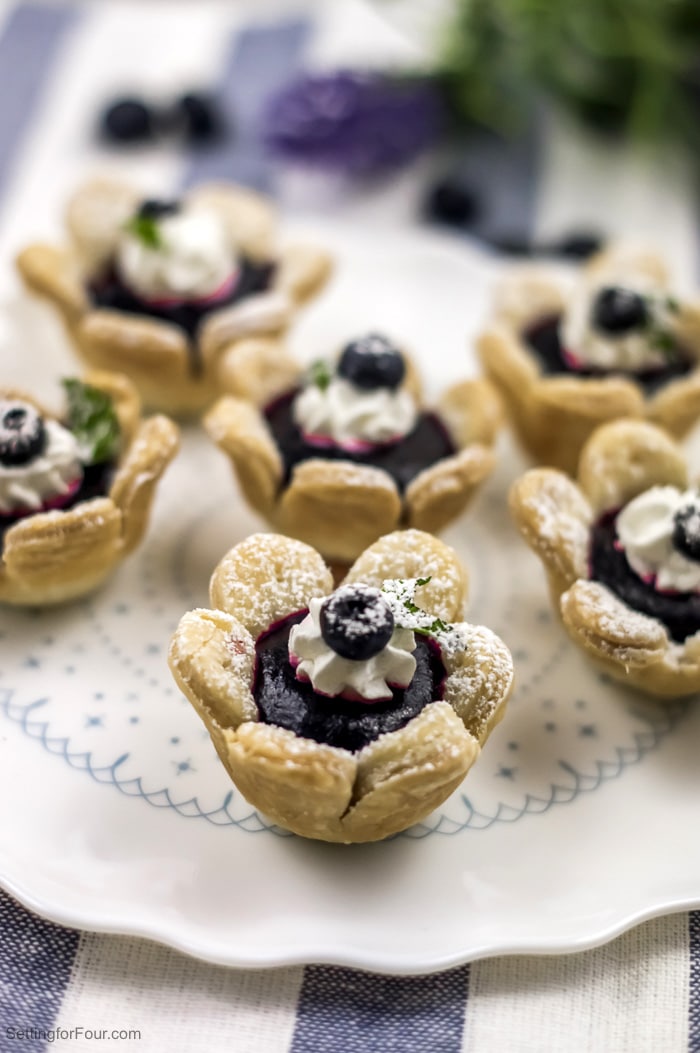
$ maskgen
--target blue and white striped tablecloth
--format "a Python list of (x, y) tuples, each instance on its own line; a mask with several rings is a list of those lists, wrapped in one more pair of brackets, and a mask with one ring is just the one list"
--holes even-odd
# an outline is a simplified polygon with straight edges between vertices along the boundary
[[(206, 1049), (209, 1053), (437, 1053), (522, 1051), (668, 1053), (700, 1049), (700, 913), (652, 920), (599, 949), (563, 957), (492, 959), (423, 977), (382, 977), (342, 968), (312, 965), (263, 971), (231, 970), (204, 964), (143, 940), (71, 931), (41, 920), (0, 892), (0, 1051), (132, 1049), (160, 1053)], [(302, 63), (327, 64), (410, 59), (411, 50), (359, 0), (335, 0), (332, 6), (291, 3), (126, 3), (105, 1), (82, 7), (69, 3), (0, 5), (0, 290), (7, 286), (10, 256), (29, 235), (55, 228), (59, 203), (84, 170), (106, 161), (85, 127), (86, 107), (128, 86), (163, 95), (172, 89), (172, 70), (181, 82), (210, 83), (236, 102), (237, 136), (218, 150), (188, 157), (171, 150), (148, 159), (147, 170), (170, 185), (223, 176), (284, 193), (255, 137), (255, 120), (262, 98)], [(487, 185), (490, 208), (482, 221), (490, 233), (549, 236), (576, 224), (598, 223), (602, 208), (612, 231), (645, 228), (687, 273), (697, 273), (697, 220), (689, 173), (679, 159), (665, 158), (661, 199), (658, 165), (587, 145), (562, 125), (556, 135), (532, 135), (516, 146), (520, 159), (514, 167), (494, 164), (493, 143), (460, 161), (472, 186)], [(413, 172), (384, 189), (344, 203), (347, 215), (389, 225), (414, 222), (422, 183)], [(109, 157), (109, 166), (139, 175), (140, 157)]]

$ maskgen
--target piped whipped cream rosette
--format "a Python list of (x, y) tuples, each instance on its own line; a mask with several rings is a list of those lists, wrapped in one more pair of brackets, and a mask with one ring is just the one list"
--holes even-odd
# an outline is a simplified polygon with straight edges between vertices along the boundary
[(429, 583), (430, 578), (385, 580), (381, 589), (360, 582), (344, 585), (328, 598), (311, 600), (307, 617), (292, 629), (289, 639), (289, 655), (298, 679), (309, 681), (316, 692), (333, 697), (341, 696), (356, 701), (370, 703), (392, 699), (393, 689), (404, 689), (410, 684), (416, 670), (416, 661), (413, 655), (416, 645), (415, 633), (432, 637), (437, 647), (453, 652), (466, 646), (466, 639), (459, 630), (417, 607), (413, 600), (416, 589)]
[(659, 590), (674, 592), (700, 592), (700, 493), (696, 490), (680, 490), (673, 486), (655, 486), (636, 497), (617, 515), (616, 526), (619, 545), (624, 552), (630, 566), (642, 580), (653, 585)]
[(311, 368), (307, 382), (295, 399), (293, 410), (294, 419), (308, 442), (322, 447), (334, 445), (349, 451), (361, 451), (385, 444), (398, 442), (412, 430), (417, 420), (418, 408), (412, 393), (403, 385), (406, 375), (406, 365), (402, 353), (383, 336), (373, 333), (349, 344), (342, 352), (334, 370), (321, 361)]
[(311, 600), (307, 617), (290, 631), (289, 654), (298, 679), (309, 681), (316, 692), (332, 697), (339, 696), (369, 703), (392, 698), (392, 687), (405, 688), (410, 682), (417, 666), (414, 658), (415, 640), (413, 632), (396, 624), (391, 608), (379, 590), (361, 583), (343, 586), (328, 598)]
[(225, 229), (215, 213), (205, 208), (185, 205), (175, 201), (169, 202), (146, 200), (124, 225), (117, 247), (116, 267), (124, 283), (145, 301), (155, 305), (165, 306), (188, 302), (213, 302), (229, 297), (238, 281), (240, 265), (233, 246), (227, 238)]
[(83, 478), (83, 465), (78, 438), (58, 421), (44, 418), (35, 407), (21, 400), (1, 399), (0, 404), (0, 514), (7, 516), (19, 516), (44, 509), (57, 508), (66, 503), (79, 488)]
[(572, 370), (595, 369), (602, 371), (642, 372), (664, 368), (676, 351), (672, 326), (679, 306), (665, 287), (649, 275), (631, 272), (594, 277), (579, 283), (561, 320), (560, 329), (564, 357)]

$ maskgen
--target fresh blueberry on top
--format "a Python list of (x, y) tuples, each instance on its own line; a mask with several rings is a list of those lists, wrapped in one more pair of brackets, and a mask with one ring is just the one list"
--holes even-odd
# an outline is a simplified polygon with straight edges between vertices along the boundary
[(691, 503), (682, 508), (675, 514), (672, 541), (673, 547), (689, 559), (700, 562), (700, 503), (696, 504)]
[(335, 591), (322, 605), (320, 613), (320, 626), (323, 639), (333, 651), (343, 658), (358, 661), (368, 660), (381, 652), (391, 638), (394, 628), (394, 619), (392, 611), (380, 590), (363, 584), (346, 584)]
[(361, 389), (372, 390), (382, 387), (392, 389), (397, 388), (405, 376), (406, 369), (403, 355), (384, 337), (378, 334), (370, 334), (347, 345), (341, 355), (337, 370), (338, 374)]
[(115, 101), (106, 107), (100, 119), (100, 132), (105, 139), (117, 143), (137, 143), (149, 141), (154, 136), (155, 124), (154, 115), (150, 107), (143, 101), (136, 97), (126, 97)]
[(142, 202), (137, 213), (139, 218), (158, 220), (170, 215), (178, 214), (180, 207), (180, 202), (172, 200), (146, 199)]
[(19, 466), (27, 463), (43, 452), (46, 441), (46, 433), (43, 419), (34, 407), (24, 402), (2, 400), (0, 404), (0, 463), (5, 466)]
[(592, 312), (592, 322), (595, 328), (603, 332), (615, 335), (644, 327), (648, 321), (648, 308), (644, 297), (633, 291), (620, 287), (612, 286), (601, 289), (594, 301)]

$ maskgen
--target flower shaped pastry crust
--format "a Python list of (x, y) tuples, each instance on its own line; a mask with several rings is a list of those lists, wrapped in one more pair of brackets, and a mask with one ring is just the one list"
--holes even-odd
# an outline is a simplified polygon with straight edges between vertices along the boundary
[(245, 188), (224, 184), (204, 184), (188, 192), (182, 203), (219, 220), (233, 257), (241, 257), (253, 265), (271, 265), (271, 275), (266, 290), (243, 295), (229, 306), (211, 306), (192, 339), (176, 321), (96, 305), (88, 289), (112, 267), (125, 228), (137, 213), (143, 197), (135, 188), (116, 182), (95, 179), (79, 188), (68, 204), (66, 220), (71, 243), (63, 248), (41, 243), (28, 246), (18, 255), (18, 269), (29, 288), (53, 302), (59, 310), (74, 345), (90, 368), (122, 372), (130, 377), (148, 406), (177, 414), (196, 413), (212, 402), (221, 389), (220, 374), (241, 339), (252, 335), (284, 332), (298, 306), (322, 287), (330, 271), (330, 259), (324, 251), (309, 245), (278, 246), (275, 237), (275, 214), (267, 199)]
[(613, 677), (659, 697), (678, 697), (700, 691), (700, 630), (676, 643), (663, 621), (634, 609), (602, 581), (590, 580), (591, 543), (593, 526), (653, 487), (674, 487), (683, 492), (688, 486), (688, 471), (680, 449), (666, 433), (654, 425), (635, 420), (613, 422), (598, 428), (582, 450), (577, 483), (558, 470), (545, 468), (531, 469), (512, 486), (510, 497), (511, 510), (522, 535), (543, 562), (553, 600), (572, 639)]
[[(310, 546), (281, 536), (259, 534), (237, 545), (221, 560), (212, 577), (210, 591), (213, 610), (196, 610), (184, 615), (170, 645), (170, 664), (176, 681), (206, 724), (218, 753), (231, 778), (247, 800), (281, 826), (303, 836), (330, 841), (357, 842), (383, 839), (426, 817), (459, 785), (495, 724), (501, 719), (512, 684), (512, 661), (506, 646), (486, 628), (460, 623), (467, 645), (454, 654), (441, 656), (447, 675), (440, 700), (430, 702), (401, 728), (381, 735), (356, 752), (303, 738), (282, 727), (261, 722), (253, 691), (256, 669), (255, 640), (270, 627), (333, 591), (332, 575), (320, 556)], [(352, 566), (346, 580), (380, 587), (386, 578), (430, 576), (431, 581), (416, 591), (416, 603), (445, 620), (456, 620), (461, 615), (466, 587), (465, 575), (450, 548), (419, 530), (392, 533), (372, 545)]]
[[(540, 463), (555, 466), (574, 475), (582, 447), (596, 427), (613, 419), (635, 417), (657, 423), (678, 439), (686, 434), (700, 415), (700, 301), (674, 303), (665, 334), (689, 358), (683, 375), (670, 375), (647, 394), (631, 373), (594, 371), (595, 375), (583, 375), (575, 370), (547, 373), (537, 352), (528, 344), (527, 333), (542, 323), (563, 317), (574, 302), (572, 283), (558, 273), (534, 266), (526, 266), (514, 272), (499, 288), (493, 321), (480, 337), (478, 347), (483, 368), (501, 394), (515, 432), (528, 453)], [(662, 295), (668, 281), (664, 264), (654, 255), (619, 245), (596, 256), (582, 272), (582, 288), (602, 288), (609, 283), (624, 283), (626, 273), (635, 276), (636, 284), (653, 289)]]
[[(21, 605), (40, 605), (66, 601), (87, 593), (103, 582), (122, 559), (138, 546), (146, 529), (156, 484), (178, 448), (178, 429), (168, 418), (161, 416), (141, 420), (139, 399), (130, 381), (116, 374), (94, 371), (83, 376), (85, 383), (109, 395), (119, 420), (121, 439), (121, 451), (111, 484), (105, 496), (79, 501), (66, 510), (42, 511), (21, 517), (5, 531), (0, 568), (0, 602)], [(14, 389), (0, 389), (0, 399), (19, 399), (33, 406), (48, 420), (56, 418), (30, 396)]]
[[(299, 387), (304, 369), (275, 339), (242, 341), (235, 359), (230, 362), (225, 381), (231, 395), (222, 397), (207, 414), (203, 423), (211, 437), (230, 458), (245, 498), (275, 529), (311, 544), (332, 561), (346, 564), (379, 537), (403, 525), (435, 533), (461, 514), (491, 471), (496, 460), (491, 448), (501, 421), (500, 402), (488, 381), (466, 380), (447, 388), (433, 410), (456, 452), (437, 461), (414, 476), (401, 494), (394, 480), (384, 468), (342, 459), (325, 460), (322, 452), (297, 464), (286, 482), (283, 457), (264, 412), (276, 400)], [(409, 355), (403, 352), (407, 371), (403, 383), (421, 410), (420, 382)]]

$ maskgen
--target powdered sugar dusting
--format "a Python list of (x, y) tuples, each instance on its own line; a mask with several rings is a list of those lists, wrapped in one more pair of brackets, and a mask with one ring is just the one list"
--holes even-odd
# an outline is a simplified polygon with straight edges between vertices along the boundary
[(562, 595), (562, 609), (566, 617), (567, 608), (571, 605), (575, 607), (577, 616), (576, 621), (577, 626), (582, 623), (583, 630), (598, 633), (612, 643), (618, 642), (621, 646), (657, 648), (668, 639), (665, 628), (659, 621), (636, 611), (621, 601), (605, 586), (598, 582), (579, 580), (570, 590)]
[(458, 561), (450, 549), (444, 544), (425, 532), (411, 529), (395, 532), (382, 538), (363, 553), (351, 569), (347, 581), (363, 581), (381, 587), (382, 583), (389, 578), (409, 579), (419, 577), (430, 580), (428, 584), (418, 587), (415, 594), (415, 604), (441, 618), (450, 621), (461, 614), (465, 589), (465, 576)]
[(485, 627), (463, 623), (458, 626), (466, 641), (467, 655), (455, 661), (453, 656), (446, 656), (445, 664), (449, 675), (445, 684), (444, 697), (454, 708), (470, 732), (482, 742), (493, 722), (494, 716), (507, 699), (513, 682), (513, 663), (509, 650), (497, 635)]
[(430, 579), (420, 578), (408, 579), (385, 579), (382, 584), (382, 590), (394, 617), (396, 624), (406, 629), (433, 637), (439, 644), (443, 654), (450, 655), (466, 648), (466, 636), (458, 626), (447, 624), (432, 614), (418, 607), (414, 602), (415, 593), (418, 587), (428, 584)]
[(590, 506), (573, 482), (563, 473), (547, 469), (542, 475), (540, 486), (520, 490), (521, 505), (530, 519), (529, 527), (534, 531), (538, 547), (559, 555), (564, 555), (572, 568), (574, 577), (585, 576), (587, 572), (587, 555), (592, 514)]
[(271, 534), (253, 535), (237, 546), (223, 558), (213, 575), (210, 588), (212, 605), (234, 615), (256, 637), (276, 621), (296, 611), (307, 608), (312, 598), (328, 595), (332, 590), (332, 578), (321, 557), (311, 548), (301, 542)]

